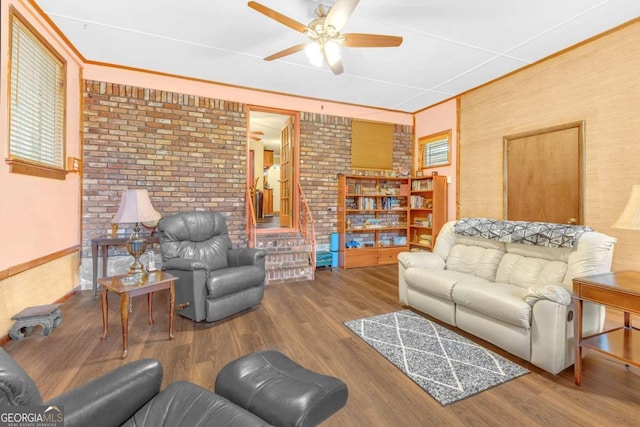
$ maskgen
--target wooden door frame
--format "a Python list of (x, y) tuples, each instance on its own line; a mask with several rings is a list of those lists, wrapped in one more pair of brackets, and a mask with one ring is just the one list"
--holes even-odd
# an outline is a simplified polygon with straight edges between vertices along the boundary
[(513, 140), (550, 133), (574, 128), (578, 129), (579, 183), (578, 181), (579, 201), (578, 224), (584, 224), (585, 198), (586, 161), (585, 156), (585, 128), (586, 124), (584, 120), (582, 121), (577, 121), (555, 126), (509, 135), (503, 137), (503, 216), (506, 220), (508, 216), (508, 143)]
[[(300, 112), (298, 111), (269, 107), (247, 104), (246, 107), (246, 154), (248, 159), (250, 147), (250, 115), (252, 111), (257, 111), (282, 115), (287, 115), (293, 117), (294, 123), (294, 143), (292, 159), (293, 163), (293, 176), (292, 191), (293, 195), (292, 200), (292, 227), (288, 228), (255, 229), (256, 233), (270, 233), (281, 231), (290, 231), (299, 229), (299, 199), (298, 188), (300, 172), (299, 170), (300, 122)], [(249, 183), (249, 168), (247, 165), (246, 179)], [(248, 217), (244, 220), (248, 223)]]

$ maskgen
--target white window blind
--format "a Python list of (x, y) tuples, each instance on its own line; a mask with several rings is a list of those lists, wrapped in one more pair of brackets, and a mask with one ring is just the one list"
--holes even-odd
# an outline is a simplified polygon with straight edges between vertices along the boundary
[(65, 104), (64, 81), (64, 64), (45, 47), (29, 29), (14, 16), (12, 21), (10, 113), (9, 153), (11, 158), (33, 162), (59, 169), (64, 169), (64, 116)]
[(448, 138), (443, 139), (427, 143), (423, 145), (424, 167), (430, 166), (439, 165), (448, 163), (449, 155), (449, 149)]
[(419, 162), (418, 169), (424, 169), (432, 167), (447, 165), (451, 163), (451, 131), (450, 130), (418, 138), (419, 151)]

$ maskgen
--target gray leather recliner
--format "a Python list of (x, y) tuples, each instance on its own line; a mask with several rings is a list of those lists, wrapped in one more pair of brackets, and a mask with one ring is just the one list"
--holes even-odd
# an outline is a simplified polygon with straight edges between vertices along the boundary
[(182, 307), (178, 313), (197, 322), (204, 320), (211, 322), (217, 321), (252, 307), (260, 303), (264, 293), (265, 271), (265, 250), (250, 248), (232, 248), (224, 216), (220, 213), (207, 211), (195, 211), (179, 213), (164, 217), (157, 223), (163, 264), (162, 269), (178, 278), (176, 285), (176, 307)]

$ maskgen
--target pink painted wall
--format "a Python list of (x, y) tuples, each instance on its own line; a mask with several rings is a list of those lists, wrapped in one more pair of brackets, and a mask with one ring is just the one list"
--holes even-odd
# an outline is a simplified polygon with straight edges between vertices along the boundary
[(80, 178), (78, 174), (68, 174), (65, 181), (9, 173), (9, 167), (4, 161), (8, 156), (8, 83), (10, 51), (9, 46), (9, 12), (11, 6), (34, 27), (67, 62), (66, 147), (66, 156), (81, 157), (80, 129), (80, 84), (81, 62), (75, 54), (45, 22), (26, 0), (2, 0), (0, 7), (0, 71), (2, 75), (0, 89), (0, 265), (0, 271), (80, 244)]
[(419, 158), (418, 147), (418, 140), (423, 137), (451, 129), (451, 157), (452, 161), (450, 165), (441, 167), (425, 169), (427, 175), (436, 170), (439, 175), (447, 176), (451, 178), (451, 182), (448, 186), (448, 205), (447, 212), (449, 220), (456, 219), (457, 209), (457, 180), (456, 176), (457, 164), (457, 145), (458, 135), (457, 130), (458, 124), (457, 103), (456, 98), (448, 101), (415, 113), (414, 170), (418, 167)]

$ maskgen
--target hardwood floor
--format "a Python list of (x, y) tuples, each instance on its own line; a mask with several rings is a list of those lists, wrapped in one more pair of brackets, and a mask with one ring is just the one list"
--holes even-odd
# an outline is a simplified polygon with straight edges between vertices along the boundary
[[(134, 311), (130, 316), (129, 355), (126, 361), (120, 361), (121, 343), (118, 296), (110, 295), (109, 336), (104, 342), (99, 339), (102, 331), (99, 299), (92, 299), (88, 290), (71, 297), (63, 306), (64, 321), (48, 338), (36, 333), (22, 342), (9, 342), (4, 348), (34, 378), (46, 400), (127, 362), (142, 358), (157, 358), (163, 363), (165, 373), (163, 387), (176, 380), (189, 380), (211, 390), (218, 370), (231, 360), (250, 352), (265, 349), (278, 349), (306, 367), (342, 378), (349, 386), (349, 399), (346, 407), (323, 424), (329, 426), (502, 426), (510, 425), (538, 426), (624, 426), (639, 425), (640, 403), (640, 379), (638, 370), (627, 371), (620, 363), (589, 351), (584, 359), (583, 386), (574, 386), (572, 368), (553, 376), (486, 343), (487, 347), (531, 370), (529, 374), (444, 408), (342, 324), (346, 321), (400, 309), (397, 299), (397, 266), (384, 266), (345, 270), (318, 269), (315, 282), (271, 285), (267, 287), (263, 303), (258, 308), (217, 324), (198, 324), (176, 315), (174, 341), (168, 341), (168, 317), (164, 290), (155, 296), (154, 312), (155, 324), (149, 327), (146, 320), (146, 297), (134, 298)], [(621, 322), (621, 316), (613, 312), (611, 322)], [(462, 333), (477, 342), (482, 341)]]

